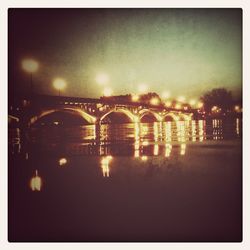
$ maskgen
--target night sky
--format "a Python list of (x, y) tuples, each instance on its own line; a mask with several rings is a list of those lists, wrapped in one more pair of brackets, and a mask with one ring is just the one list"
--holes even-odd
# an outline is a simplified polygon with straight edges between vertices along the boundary
[(151, 92), (156, 92), (160, 94), (164, 91), (169, 91), (172, 97), (184, 95), (188, 98), (197, 98), (206, 91), (216, 87), (224, 87), (233, 91), (234, 96), (240, 97), (242, 81), (242, 23), (241, 9), (9, 9), (9, 87), (10, 91), (28, 92), (29, 74), (23, 71), (21, 65), (22, 59), (32, 58), (39, 62), (39, 70), (33, 75), (35, 92), (42, 94), (58, 94), (53, 88), (52, 82), (55, 77), (63, 77), (67, 82), (67, 87), (64, 91), (63, 96), (98, 97), (102, 95), (104, 86), (97, 85), (96, 78), (99, 74), (106, 74), (109, 79), (107, 85), (113, 89), (115, 95), (131, 93), (137, 93), (139, 84), (146, 84)]

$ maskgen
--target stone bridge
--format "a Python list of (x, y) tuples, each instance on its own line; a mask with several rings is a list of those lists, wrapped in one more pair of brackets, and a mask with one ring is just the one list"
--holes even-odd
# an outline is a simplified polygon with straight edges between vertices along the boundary
[(19, 112), (16, 115), (13, 111), (8, 114), (29, 126), (35, 124), (38, 120), (47, 115), (60, 111), (60, 112), (71, 113), (81, 116), (88, 124), (98, 124), (105, 123), (108, 118), (117, 114), (122, 115), (128, 118), (130, 122), (141, 122), (145, 117), (149, 117), (153, 121), (158, 121), (158, 122), (171, 120), (175, 121), (182, 120), (191, 120), (194, 112), (191, 110), (187, 111), (179, 110), (172, 108), (167, 108), (162, 105), (151, 105), (143, 103), (123, 101), (124, 100), (114, 100), (106, 98), (95, 99), (89, 98), (68, 97), (56, 96), (37, 95), (32, 98), (34, 99), (23, 99)]

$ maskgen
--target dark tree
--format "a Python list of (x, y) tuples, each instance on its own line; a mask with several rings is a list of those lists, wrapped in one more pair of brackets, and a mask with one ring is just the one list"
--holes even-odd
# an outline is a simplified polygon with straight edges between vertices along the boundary
[(201, 98), (204, 104), (204, 109), (209, 112), (213, 106), (218, 106), (220, 109), (221, 107), (222, 112), (225, 112), (231, 108), (233, 104), (233, 100), (231, 91), (229, 91), (224, 88), (215, 88), (217, 89), (213, 89), (210, 91), (205, 93)]

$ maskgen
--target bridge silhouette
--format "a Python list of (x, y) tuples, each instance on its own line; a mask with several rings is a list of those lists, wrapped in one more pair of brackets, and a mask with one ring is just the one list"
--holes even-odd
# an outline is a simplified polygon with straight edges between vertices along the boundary
[(155, 105), (139, 102), (135, 102), (109, 97), (103, 97), (99, 99), (74, 97), (41, 95), (35, 95), (31, 98), (23, 98), (21, 107), (19, 111), (9, 111), (9, 116), (27, 126), (31, 126), (37, 122), (41, 118), (59, 111), (67, 113), (71, 113), (79, 115), (89, 124), (98, 124), (105, 123), (106, 118), (112, 115), (117, 114), (124, 115), (132, 122), (140, 122), (145, 117), (151, 117), (151, 119), (158, 122), (170, 120), (176, 121), (183, 120), (191, 120), (196, 110), (180, 110), (173, 108), (164, 106), (163, 104)]

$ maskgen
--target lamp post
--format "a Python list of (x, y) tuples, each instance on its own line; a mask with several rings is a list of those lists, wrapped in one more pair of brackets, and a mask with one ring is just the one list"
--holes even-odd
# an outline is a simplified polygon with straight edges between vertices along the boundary
[(33, 73), (34, 73), (38, 70), (39, 66), (38, 62), (32, 59), (24, 59), (22, 62), (22, 66), (23, 70), (24, 70), (28, 73), (30, 73), (30, 95), (32, 98), (33, 92)]
[(64, 90), (66, 87), (66, 81), (64, 79), (60, 78), (56, 78), (55, 80), (54, 78), (53, 85), (56, 90), (58, 90), (58, 96), (60, 96), (60, 91)]

